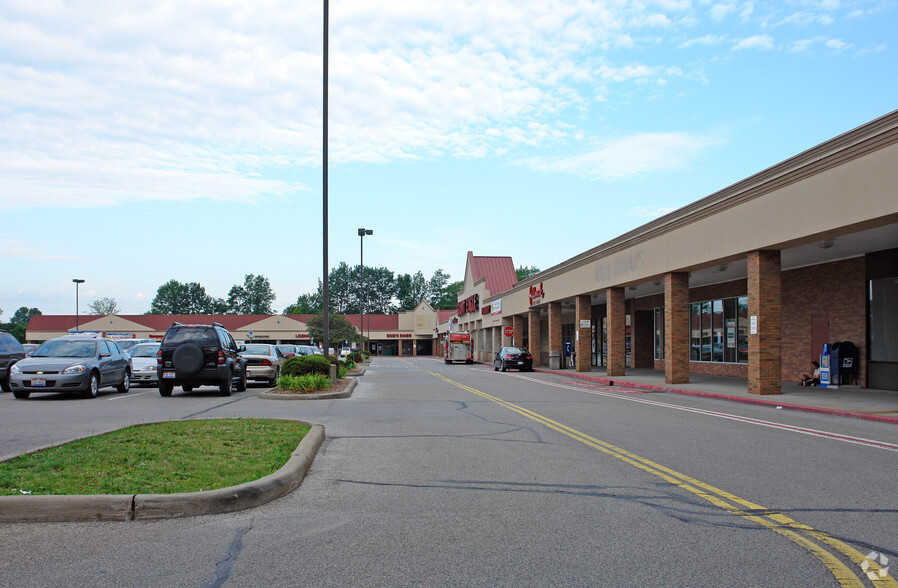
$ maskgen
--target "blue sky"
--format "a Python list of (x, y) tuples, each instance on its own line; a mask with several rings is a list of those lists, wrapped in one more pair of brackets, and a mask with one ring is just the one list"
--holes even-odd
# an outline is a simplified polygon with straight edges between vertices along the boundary
[[(541, 0), (441, 1), (419, 0), (330, 0), (329, 264), (359, 263), (358, 226), (375, 230), (365, 241), (365, 263), (403, 273), (447, 271), (455, 281), (463, 277), (466, 253), (512, 256), (515, 263), (545, 269), (898, 107), (898, 7), (893, 0), (755, 2), (686, 0), (630, 1)], [(247, 274), (265, 275), (277, 295), (275, 311), (316, 289), (322, 270), (321, 3), (291, 0), (146, 2), (0, 0), (0, 295), (1, 323), (20, 306), (38, 307), (46, 314), (73, 314), (75, 277), (81, 278), (81, 313), (98, 297), (114, 297), (125, 315), (146, 312), (159, 286), (171, 279), (200, 282), (212, 296), (222, 297)]]

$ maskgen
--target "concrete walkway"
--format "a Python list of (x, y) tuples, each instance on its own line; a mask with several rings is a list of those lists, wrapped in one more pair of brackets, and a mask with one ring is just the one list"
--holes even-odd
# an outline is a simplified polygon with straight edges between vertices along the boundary
[(666, 385), (664, 371), (627, 368), (625, 376), (608, 377), (605, 368), (595, 368), (590, 372), (577, 372), (573, 369), (551, 370), (535, 368), (539, 371), (608, 385), (623, 386), (644, 390), (701, 396), (761, 405), (780, 406), (784, 409), (792, 409), (848, 416), (898, 424), (898, 391), (868, 389), (855, 386), (841, 386), (837, 389), (798, 386), (796, 382), (783, 382), (781, 395), (758, 395), (749, 393), (746, 378), (690, 374), (690, 382), (685, 384)]

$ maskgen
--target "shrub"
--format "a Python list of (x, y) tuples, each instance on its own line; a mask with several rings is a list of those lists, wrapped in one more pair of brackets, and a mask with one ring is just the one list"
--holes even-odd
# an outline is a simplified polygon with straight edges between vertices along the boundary
[(308, 374), (301, 376), (281, 376), (278, 381), (278, 385), (281, 389), (286, 390), (303, 393), (311, 393), (329, 388), (330, 384), (330, 379), (319, 374)]
[(351, 359), (352, 359), (354, 363), (359, 363), (363, 361), (364, 361), (364, 355), (360, 352), (355, 352), (351, 355)]
[(282, 366), (281, 371), (282, 375), (291, 376), (302, 376), (312, 374), (318, 374), (326, 377), (330, 375), (329, 361), (320, 355), (306, 355), (302, 356), (297, 356), (287, 359)]

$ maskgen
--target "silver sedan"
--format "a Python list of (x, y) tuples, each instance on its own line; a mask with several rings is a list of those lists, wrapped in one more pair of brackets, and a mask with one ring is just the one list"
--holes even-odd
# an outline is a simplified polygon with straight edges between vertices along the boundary
[(131, 359), (131, 382), (135, 385), (141, 385), (146, 384), (156, 386), (158, 381), (157, 365), (158, 367), (157, 353), (160, 348), (160, 343), (143, 343), (133, 346), (128, 352)]
[(10, 371), (10, 388), (16, 398), (24, 399), (37, 392), (52, 392), (77, 393), (89, 398), (97, 396), (101, 387), (114, 386), (121, 393), (129, 392), (130, 384), (130, 359), (113, 340), (85, 336), (71, 335), (49, 340), (42, 344), (26, 358), (14, 364)]
[(275, 345), (267, 344), (245, 344), (246, 350), (239, 353), (241, 357), (246, 358), (246, 370), (247, 380), (258, 381), (260, 380), (265, 381), (271, 386), (275, 386), (280, 375), (280, 370), (285, 358), (282, 352)]

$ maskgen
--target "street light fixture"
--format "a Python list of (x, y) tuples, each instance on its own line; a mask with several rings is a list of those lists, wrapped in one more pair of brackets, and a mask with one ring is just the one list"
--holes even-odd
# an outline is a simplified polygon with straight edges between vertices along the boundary
[[(361, 291), (359, 297), (362, 308), (360, 329), (363, 336), (363, 342), (364, 344), (365, 322), (365, 314), (367, 303), (367, 290), (364, 275), (363, 244), (364, 236), (373, 234), (373, 230), (362, 228), (358, 228), (358, 234), (360, 238), (360, 287)], [(368, 349), (370, 353), (370, 327), (369, 332)], [(364, 292), (364, 299), (361, 293), (361, 292)]]
[(76, 278), (72, 280), (76, 285), (76, 327), (75, 331), (77, 332), (79, 329), (79, 285), (86, 281), (83, 279), (78, 279)]

